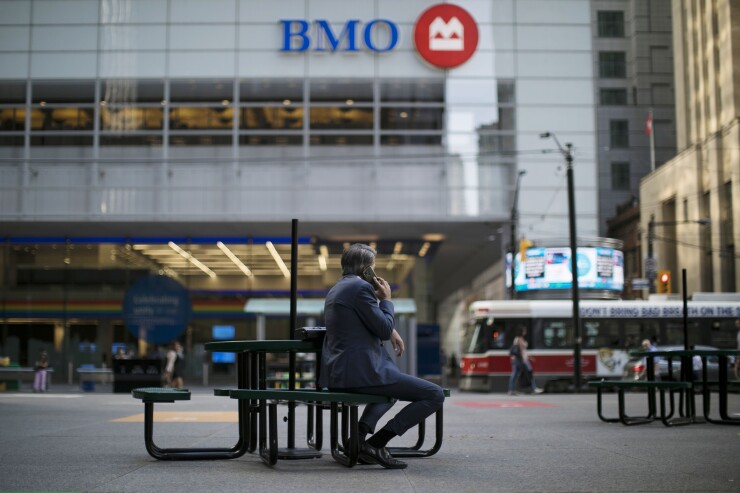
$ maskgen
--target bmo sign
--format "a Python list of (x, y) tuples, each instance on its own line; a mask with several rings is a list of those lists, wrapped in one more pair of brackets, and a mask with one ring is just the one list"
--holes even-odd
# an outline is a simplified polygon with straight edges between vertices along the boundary
[[(318, 19), (311, 22), (301, 19), (282, 19), (280, 23), (282, 30), (282, 39), (281, 52), (343, 52), (348, 53), (366, 51), (381, 53), (393, 51), (399, 44), (399, 26), (389, 19), (374, 19), (364, 23), (357, 19), (348, 20), (340, 27), (333, 27), (326, 19)], [(466, 10), (451, 4), (438, 4), (424, 11), (415, 23), (413, 37), (416, 50), (425, 61), (439, 68), (453, 68), (466, 62), (475, 52), (478, 42), (478, 29), (474, 20)]]

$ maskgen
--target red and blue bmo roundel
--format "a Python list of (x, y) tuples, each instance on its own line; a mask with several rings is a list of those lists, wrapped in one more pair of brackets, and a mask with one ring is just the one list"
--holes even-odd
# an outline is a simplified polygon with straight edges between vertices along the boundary
[(476, 50), (478, 42), (478, 30), (476, 22), (468, 12), (459, 6), (448, 4), (438, 4), (424, 11), (416, 22), (414, 32), (414, 40), (417, 51), (428, 63), (440, 68), (451, 68), (459, 66), (468, 60)]

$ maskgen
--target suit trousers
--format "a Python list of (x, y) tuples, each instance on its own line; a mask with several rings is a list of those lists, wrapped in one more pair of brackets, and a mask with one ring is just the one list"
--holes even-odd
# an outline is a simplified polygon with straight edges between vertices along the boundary
[[(401, 436), (409, 429), (417, 425), (426, 418), (440, 409), (444, 401), (444, 391), (440, 386), (417, 377), (404, 374), (400, 374), (400, 378), (396, 383), (387, 385), (346, 389), (341, 389), (361, 393), (391, 397), (403, 401), (411, 401), (401, 411), (386, 424), (385, 428), (393, 431), (396, 435)], [(359, 421), (367, 426), (373, 434), (377, 423), (393, 405), (391, 402), (381, 404), (367, 404)]]

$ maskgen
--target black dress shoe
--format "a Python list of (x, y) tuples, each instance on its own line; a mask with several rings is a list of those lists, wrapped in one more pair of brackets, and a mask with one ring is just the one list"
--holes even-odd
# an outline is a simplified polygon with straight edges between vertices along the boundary
[(377, 448), (370, 445), (366, 442), (361, 446), (358, 460), (362, 460), (368, 463), (378, 464), (385, 468), (392, 469), (403, 469), (407, 467), (406, 463), (393, 458), (385, 447)]

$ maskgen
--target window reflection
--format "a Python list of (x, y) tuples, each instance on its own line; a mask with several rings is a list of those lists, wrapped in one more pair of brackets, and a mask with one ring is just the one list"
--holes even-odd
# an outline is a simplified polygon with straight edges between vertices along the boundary
[(361, 102), (373, 102), (373, 96), (372, 81), (368, 80), (358, 80), (352, 79), (348, 80), (334, 79), (322, 80), (324, 79), (317, 79), (310, 82), (310, 98), (312, 102), (344, 101)]
[(93, 135), (36, 135), (31, 137), (31, 146), (66, 146), (85, 147), (93, 145)]
[(3, 81), (0, 85), (0, 104), (24, 104), (26, 100), (26, 81)]
[(395, 80), (382, 81), (380, 87), (380, 99), (384, 102), (395, 102), (399, 101), (410, 102), (433, 102), (444, 103), (445, 82), (444, 79), (417, 80)]
[(233, 125), (233, 109), (229, 107), (220, 106), (222, 107), (179, 107), (170, 109), (170, 128), (174, 130), (203, 129), (231, 129)]
[(381, 129), (385, 129), (394, 130), (398, 129), (407, 130), (443, 130), (444, 108), (397, 107), (381, 109)]
[(164, 98), (164, 85), (163, 81), (143, 81), (124, 79), (114, 79), (110, 80), (102, 81), (101, 88), (101, 98), (109, 104), (114, 103), (122, 103), (143, 102), (160, 103)]
[(283, 107), (254, 107), (242, 108), (240, 111), (240, 128), (245, 129), (303, 129), (303, 117), (304, 113), (303, 108), (298, 108), (291, 106)]
[(255, 145), (262, 146), (260, 145), (273, 146), (296, 145), (302, 145), (303, 141), (302, 135), (243, 135), (239, 137), (239, 145), (245, 146), (250, 145)]
[(25, 128), (25, 108), (0, 108), (0, 131), (23, 131)]
[(184, 81), (174, 80), (170, 82), (170, 98), (172, 102), (220, 102), (224, 100), (232, 101), (233, 97), (233, 85), (231, 80), (216, 80), (210, 81), (190, 80)]
[(402, 145), (421, 145), (428, 146), (432, 145), (437, 146), (441, 146), (442, 142), (442, 135), (417, 135), (391, 134), (387, 135), (383, 134), (380, 139), (381, 145), (387, 146)]
[(149, 129), (158, 130), (163, 128), (163, 109), (159, 108), (111, 107), (100, 108), (101, 130), (145, 130)]
[(169, 146), (222, 146), (231, 145), (232, 139), (230, 135), (171, 135), (169, 141)]
[(352, 145), (373, 145), (373, 135), (312, 135), (310, 138), (310, 145), (331, 145), (335, 146)]
[(93, 103), (95, 95), (95, 83), (91, 81), (60, 82), (58, 81), (34, 81), (32, 87), (32, 103)]
[(0, 135), (0, 146), (7, 147), (20, 147), (24, 145), (24, 135)]
[(287, 99), (290, 102), (299, 102), (303, 101), (303, 81), (300, 79), (262, 79), (260, 80), (250, 80), (241, 82), (240, 87), (240, 100), (243, 102), (282, 102)]
[(373, 108), (360, 108), (349, 106), (341, 107), (315, 107), (310, 109), (310, 124), (312, 129), (366, 129), (371, 130), (373, 127)]
[(92, 130), (93, 126), (94, 110), (90, 108), (60, 107), (40, 107), (31, 110), (31, 129), (45, 131), (49, 130), (60, 131), (87, 130)]
[(163, 142), (163, 139), (161, 135), (101, 135), (99, 142), (101, 146), (142, 146), (146, 147), (150, 146), (153, 147), (162, 146)]

